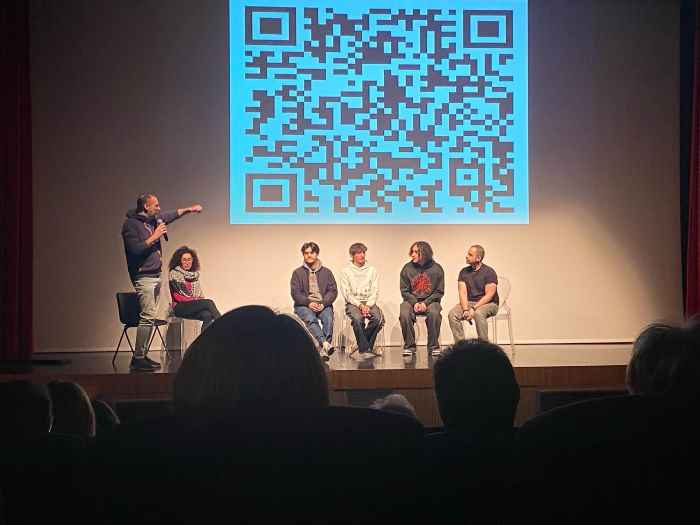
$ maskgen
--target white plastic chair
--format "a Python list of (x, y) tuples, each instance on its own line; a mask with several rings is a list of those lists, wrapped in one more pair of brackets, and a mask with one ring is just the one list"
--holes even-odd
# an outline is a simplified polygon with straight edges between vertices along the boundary
[(513, 336), (511, 312), (511, 308), (508, 302), (511, 291), (511, 281), (506, 277), (498, 274), (498, 282), (499, 308), (497, 314), (489, 318), (489, 322), (492, 328), (493, 336), (492, 342), (498, 344), (498, 320), (506, 320), (508, 325), (509, 343), (513, 360), (515, 357), (515, 349)]

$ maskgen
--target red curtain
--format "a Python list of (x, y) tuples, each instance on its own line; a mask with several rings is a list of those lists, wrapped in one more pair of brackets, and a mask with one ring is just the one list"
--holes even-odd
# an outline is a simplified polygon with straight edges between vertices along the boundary
[(688, 231), (686, 277), (686, 294), (685, 301), (686, 315), (689, 316), (700, 313), (700, 227), (698, 214), (700, 213), (700, 87), (700, 33), (697, 29), (700, 25), (700, 12), (696, 11), (695, 22), (693, 64), (693, 91), (692, 114), (692, 133), (690, 155), (689, 191), (688, 208)]
[(33, 238), (31, 120), (29, 43), (29, 0), (3, 0), (0, 4), (0, 91), (0, 156), (0, 303), (0, 361), (27, 361), (31, 359), (33, 348), (32, 302), (33, 288)]

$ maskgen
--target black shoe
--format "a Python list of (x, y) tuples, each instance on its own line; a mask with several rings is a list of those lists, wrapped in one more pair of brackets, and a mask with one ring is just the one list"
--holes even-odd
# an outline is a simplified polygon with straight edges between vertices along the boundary
[(336, 348), (332, 346), (328, 348), (326, 352), (327, 352), (327, 356), (329, 357), (335, 352)]
[(130, 371), (145, 372), (154, 372), (157, 368), (152, 365), (146, 358), (132, 358), (130, 365)]
[(161, 368), (161, 364), (158, 362), (151, 359), (146, 356), (144, 359), (155, 369), (159, 369)]

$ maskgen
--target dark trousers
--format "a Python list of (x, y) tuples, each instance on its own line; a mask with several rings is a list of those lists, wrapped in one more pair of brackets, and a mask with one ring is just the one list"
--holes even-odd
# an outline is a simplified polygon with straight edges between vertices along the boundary
[(410, 303), (404, 301), (401, 305), (399, 319), (404, 342), (404, 348), (415, 348), (416, 346), (414, 325), (417, 315), (425, 316), (428, 335), (428, 343), (427, 345), (429, 350), (440, 347), (439, 340), (440, 330), (442, 317), (441, 316), (441, 306), (439, 302), (434, 302), (429, 305), (425, 313), (417, 314), (414, 312), (413, 307)]
[(359, 353), (363, 353), (371, 351), (374, 347), (376, 338), (380, 330), (384, 323), (383, 315), (380, 309), (375, 305), (370, 308), (370, 318), (363, 317), (358, 307), (348, 303), (346, 306), (346, 314), (350, 317), (352, 326), (358, 346)]
[(205, 330), (217, 319), (221, 316), (214, 302), (208, 299), (200, 299), (189, 301), (177, 303), (173, 311), (174, 315), (181, 318), (198, 320), (202, 321), (201, 332)]

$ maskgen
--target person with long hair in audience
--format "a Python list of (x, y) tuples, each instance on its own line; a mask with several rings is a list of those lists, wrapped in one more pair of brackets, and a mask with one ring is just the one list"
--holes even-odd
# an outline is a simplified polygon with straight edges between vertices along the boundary
[(299, 320), (289, 315), (277, 314), (266, 306), (245, 306), (234, 309), (227, 314), (212, 328), (212, 332), (194, 341), (177, 373), (174, 386), (174, 406), (176, 413), (200, 413), (225, 412), (242, 407), (315, 409), (326, 407), (329, 399), (328, 384), (325, 369), (311, 337)]
[(108, 400), (99, 397), (90, 401), (91, 403), (95, 414), (96, 430), (96, 436), (102, 437), (104, 435), (114, 431), (122, 423), (114, 407)]
[(77, 383), (68, 381), (52, 380), (47, 385), (51, 398), (54, 418), (52, 432), (55, 433), (76, 436), (82, 438), (94, 438), (96, 431), (96, 422), (95, 413), (89, 397), (84, 389)]
[(205, 298), (200, 285), (200, 262), (197, 252), (187, 246), (182, 246), (175, 251), (169, 263), (169, 283), (173, 307), (173, 314), (178, 317), (202, 321), (201, 332), (205, 330), (221, 315), (214, 302), (210, 299)]

